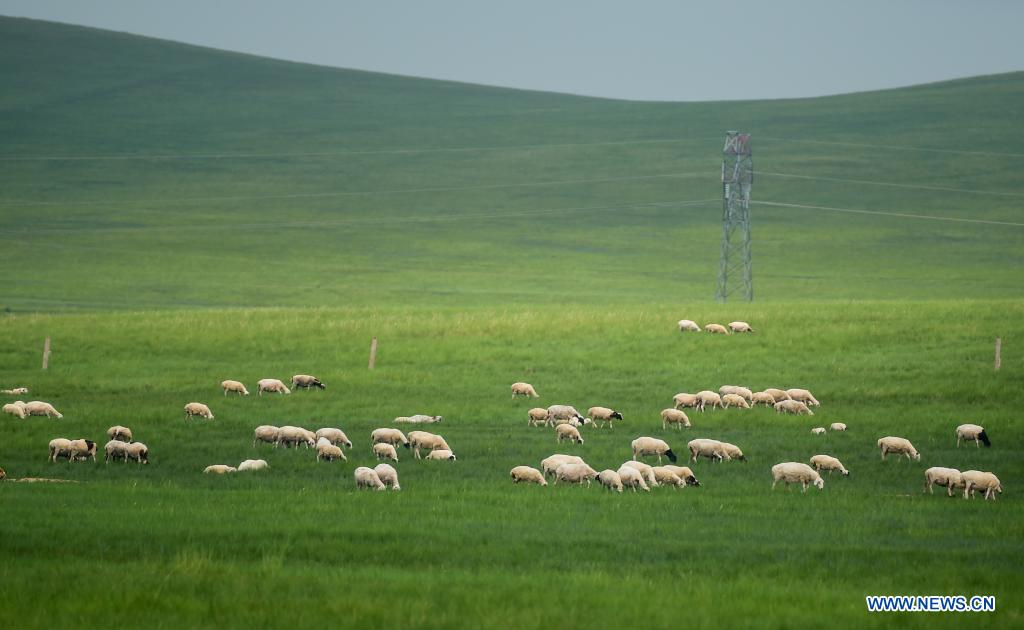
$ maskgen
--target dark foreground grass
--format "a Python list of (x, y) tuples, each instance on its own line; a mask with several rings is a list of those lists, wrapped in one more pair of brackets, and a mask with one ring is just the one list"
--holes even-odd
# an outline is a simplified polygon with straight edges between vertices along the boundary
[[(676, 308), (524, 309), (422, 312), (325, 309), (7, 316), (0, 348), (0, 384), (31, 386), (32, 397), (51, 401), (66, 415), (62, 421), (4, 419), (0, 463), (11, 476), (56, 476), (81, 481), (74, 485), (2, 484), (0, 626), (26, 627), (116, 619), (153, 627), (285, 625), (496, 627), (668, 625), (709, 626), (820, 624), (825, 616), (841, 626), (959, 622), (1006, 627), (1021, 623), (1021, 512), (1016, 495), (1024, 479), (1014, 403), (1024, 376), (1018, 356), (1024, 308), (1018, 300), (920, 303), (865, 303)], [(629, 458), (629, 441), (639, 435), (661, 436), (680, 453), (692, 437), (716, 437), (742, 446), (750, 461), (693, 465), (703, 487), (612, 496), (598, 488), (513, 486), (507, 470), (557, 452), (579, 453), (597, 468), (614, 467)], [(368, 433), (399, 414), (443, 413), (442, 432), (460, 458), (455, 463), (419, 462), (400, 452), (401, 493), (357, 493), (350, 476), (357, 465), (370, 464)], [(810, 387), (824, 403), (814, 418), (778, 416), (767, 410), (693, 413), (690, 431), (661, 430), (658, 413), (675, 393), (728, 384)], [(126, 423), (152, 449), (152, 465), (44, 463), (47, 440), (60, 435), (101, 440), (107, 426)], [(264, 423), (343, 427), (356, 444), (347, 463), (316, 463), (310, 451), (251, 447), (251, 428)], [(584, 430), (585, 446), (557, 445), (550, 429), (527, 428), (524, 412), (534, 404), (610, 405), (627, 418), (613, 430)], [(868, 615), (865, 594), (996, 594), (997, 613), (969, 615)], [(921, 495), (922, 471), (933, 464), (995, 471), (1007, 490), (996, 503)], [(818, 451), (839, 456), (853, 475), (827, 478), (824, 492), (770, 492), (770, 465), (783, 460), (805, 461)], [(223, 398), (217, 385), (224, 378), (288, 377), (297, 372), (316, 373), (329, 389), (273, 397)], [(702, 320), (748, 318), (759, 332), (746, 336), (679, 335), (673, 321), (684, 316)], [(880, 461), (874, 442), (889, 433), (909, 437), (923, 454), (921, 462)], [(260, 456), (272, 465), (264, 474), (210, 478), (201, 468)], [(966, 420), (987, 426), (993, 448), (955, 447), (953, 428)], [(215, 421), (185, 423), (179, 409), (191, 399), (210, 403)], [(540, 401), (509, 400), (508, 384), (521, 379), (536, 384)], [(38, 371), (38, 343), (47, 333), (55, 340), (51, 370)], [(996, 333), (1004, 336), (1004, 369), (993, 375), (990, 346)], [(851, 425), (848, 433), (813, 437), (808, 429), (839, 420)], [(381, 338), (379, 367), (365, 370), (369, 336)]]

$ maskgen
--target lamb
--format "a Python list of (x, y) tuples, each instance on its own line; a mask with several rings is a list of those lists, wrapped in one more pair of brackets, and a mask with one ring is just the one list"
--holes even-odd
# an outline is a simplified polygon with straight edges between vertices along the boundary
[(149, 462), (148, 458), (149, 450), (145, 444), (140, 442), (133, 442), (127, 445), (126, 461), (131, 460), (135, 461), (139, 464), (148, 464)]
[(925, 480), (924, 487), (922, 492), (934, 493), (933, 486), (938, 485), (947, 488), (947, 495), (952, 498), (954, 489), (955, 488), (965, 487), (965, 480), (961, 472), (956, 469), (940, 467), (930, 467), (925, 472)]
[(791, 399), (799, 401), (811, 406), (819, 406), (820, 404), (808, 390), (804, 389), (789, 389), (785, 391)]
[(983, 442), (987, 448), (991, 446), (989, 438), (986, 433), (984, 428), (975, 424), (964, 424), (956, 427), (957, 445), (959, 449), (961, 439), (966, 441), (973, 440), (976, 442), (976, 446), (980, 448), (980, 444)]
[(662, 455), (666, 456), (673, 464), (677, 461), (677, 457), (668, 444), (664, 441), (656, 438), (644, 436), (633, 440), (631, 444), (634, 459), (646, 455), (657, 455), (659, 465), (662, 460)]
[(703, 412), (707, 405), (711, 405), (712, 409), (716, 407), (723, 407), (723, 403), (720, 394), (707, 390), (696, 393), (698, 400), (698, 409)]
[(566, 463), (559, 466), (555, 473), (555, 486), (560, 480), (569, 483), (583, 484), (584, 480), (589, 488), (591, 480), (595, 479), (598, 475), (597, 471), (585, 464)]
[(810, 460), (811, 465), (817, 470), (828, 470), (830, 476), (833, 470), (839, 471), (844, 476), (849, 476), (849, 472), (837, 458), (828, 455), (820, 454), (812, 457)]
[(598, 474), (597, 479), (599, 483), (610, 491), (623, 492), (623, 485), (621, 477), (617, 472), (610, 469), (605, 469)]
[(3, 405), (2, 409), (3, 413), (14, 415), (21, 419), (25, 419), (27, 417), (28, 413), (25, 408), (25, 403), (22, 401), (15, 401), (15, 402)]
[(261, 459), (247, 459), (240, 463), (237, 469), (238, 472), (249, 471), (257, 471), (267, 469), (269, 466), (265, 460)]
[(220, 383), (225, 397), (230, 392), (237, 393), (241, 396), (248, 396), (249, 392), (241, 382), (234, 380), (225, 380)]
[(729, 393), (722, 396), (722, 400), (723, 408), (728, 408), (732, 406), (738, 407), (744, 409), (750, 409), (751, 407), (749, 403), (741, 395)]
[(127, 427), (118, 425), (108, 428), (106, 436), (112, 440), (118, 440), (129, 443), (132, 442), (133, 435), (131, 429)]
[(655, 487), (659, 485), (654, 472), (653, 467), (645, 463), (635, 460), (631, 460), (623, 463), (620, 469), (620, 476), (621, 474), (621, 468), (624, 467), (635, 469), (640, 473), (650, 487)]
[(423, 431), (413, 431), (408, 434), (408, 440), (414, 452), (415, 458), (421, 458), (420, 451), (421, 448), (431, 451), (436, 450), (451, 450), (449, 446), (442, 436)]
[(755, 406), (759, 404), (763, 404), (769, 407), (774, 407), (776, 400), (771, 394), (765, 391), (752, 393), (751, 402), (752, 406)]
[(811, 429), (811, 433), (815, 435), (823, 435), (826, 433), (826, 429), (823, 427), (816, 427)]
[(109, 463), (110, 459), (122, 459), (127, 463), (127, 451), (128, 443), (115, 439), (111, 439), (105, 446), (104, 450), (105, 454), (105, 463)]
[(678, 321), (677, 325), (680, 332), (700, 332), (701, 330), (700, 326), (695, 322), (691, 320), (682, 319)]
[(996, 500), (995, 492), (1002, 493), (1003, 491), (1000, 480), (993, 473), (974, 470), (969, 470), (962, 473), (965, 485), (964, 499), (973, 498), (976, 490), (983, 490), (985, 500), (991, 499)]
[(564, 463), (577, 463), (581, 464), (585, 463), (581, 457), (561, 454), (554, 454), (541, 461), (541, 466), (545, 476), (553, 476), (559, 466)]
[(280, 428), (270, 425), (261, 425), (255, 428), (254, 434), (253, 447), (255, 447), (258, 442), (273, 443), (276, 447), (279, 442)]
[(696, 462), (700, 456), (719, 462), (730, 458), (723, 447), (720, 441), (708, 439), (694, 439), (687, 444), (691, 455), (690, 462)]
[(668, 485), (685, 488), (686, 482), (673, 471), (661, 466), (652, 467), (655, 478), (660, 485)]
[(510, 472), (510, 476), (515, 484), (522, 482), (526, 482), (535, 483), (542, 486), (548, 485), (546, 480), (541, 472), (533, 467), (523, 465), (514, 467)]
[(701, 485), (689, 467), (669, 465), (658, 467), (672, 472), (685, 481), (687, 485), (694, 486), (699, 486)]
[(583, 445), (584, 440), (576, 427), (568, 424), (562, 424), (555, 427), (556, 436), (559, 443), (564, 439), (568, 439), (571, 441)]
[(326, 389), (326, 385), (315, 376), (302, 374), (298, 374), (293, 376), (291, 380), (292, 388), (297, 389), (303, 389), (318, 388), (322, 390)]
[(337, 446), (344, 446), (350, 449), (354, 446), (343, 431), (337, 428), (320, 428), (315, 433), (315, 437), (318, 441), (321, 438), (325, 438), (333, 444)]
[(595, 424), (599, 421), (605, 422), (610, 427), (612, 428), (613, 419), (622, 420), (623, 418), (620, 412), (614, 410), (609, 408), (596, 406), (588, 409), (587, 417), (592, 420)]
[[(375, 456), (378, 460), (387, 459), (394, 461), (399, 461), (396, 449), (393, 445), (386, 443), (377, 443), (373, 445), (372, 449)], [(325, 438), (321, 438), (322, 441), (326, 442)]]
[[(347, 458), (341, 448), (333, 444), (326, 438), (319, 438), (316, 443), (317, 461), (333, 461), (339, 459), (347, 462)], [(374, 445), (377, 446), (388, 446), (394, 453), (394, 448), (389, 445)], [(397, 455), (394, 459), (397, 461)]]
[(397, 423), (424, 424), (441, 423), (444, 417), (439, 415), (435, 416), (420, 414), (415, 415), (406, 417), (396, 417), (393, 422)]
[(740, 448), (733, 444), (724, 442), (720, 442), (723, 452), (727, 455), (727, 459), (734, 459), (745, 462), (746, 459)]
[(776, 484), (780, 481), (784, 481), (787, 489), (790, 483), (800, 483), (803, 487), (802, 492), (805, 493), (809, 484), (811, 484), (823, 491), (824, 481), (817, 471), (806, 464), (795, 462), (784, 462), (776, 465), (772, 467), (773, 482), (772, 487), (773, 491)]
[(830, 429), (834, 431), (845, 432), (847, 429), (847, 424), (839, 422), (835, 422), (830, 425)]
[(754, 331), (748, 323), (740, 321), (729, 322), (728, 326), (731, 330), (736, 333), (754, 333)]
[(663, 430), (666, 429), (669, 424), (674, 424), (679, 431), (684, 426), (688, 428), (692, 426), (687, 415), (681, 410), (673, 408), (668, 409), (664, 409), (661, 413), (661, 417), (663, 421)]
[(774, 406), (776, 413), (801, 414), (814, 416), (814, 414), (805, 403), (790, 399), (786, 399), (776, 403)]
[(54, 417), (58, 419), (64, 418), (62, 414), (61, 414), (49, 403), (41, 401), (33, 401), (23, 404), (26, 415), (37, 416), (41, 416)]
[(725, 385), (719, 388), (719, 394), (723, 397), (728, 394), (734, 394), (739, 396), (750, 403), (753, 398), (753, 394), (750, 389), (742, 386)]
[(899, 455), (906, 455), (908, 459), (920, 460), (920, 454), (913, 446), (909, 440), (899, 437), (887, 436), (878, 440), (877, 444), (881, 452), (881, 458), (884, 461), (888, 453), (893, 453)]
[(208, 420), (213, 420), (214, 416), (208, 406), (202, 403), (196, 402), (190, 402), (184, 406), (185, 418), (187, 420), (194, 416), (199, 416)]
[(317, 438), (314, 433), (303, 428), (287, 425), (280, 427), (275, 445), (284, 444), (286, 448), (290, 446), (298, 447), (299, 444), (304, 444), (307, 448), (311, 448), (315, 447)]
[(586, 419), (572, 406), (568, 405), (553, 405), (547, 408), (548, 413), (546, 419), (547, 425), (554, 426), (559, 420), (566, 421), (574, 420), (584, 424)]
[(710, 324), (705, 325), (704, 330), (709, 333), (716, 334), (729, 334), (728, 330), (722, 325), (713, 323), (708, 323)]
[(29, 393), (29, 389), (25, 387), (19, 387), (5, 390), (0, 390), (0, 393), (8, 395), (23, 395)]
[(425, 458), (429, 460), (445, 460), (456, 461), (456, 457), (451, 450), (443, 449), (439, 449), (430, 451)]
[(630, 466), (623, 465), (616, 473), (620, 479), (620, 483), (625, 487), (630, 487), (635, 492), (638, 487), (649, 493), (651, 487), (646, 483), (643, 475), (636, 469)]
[(544, 408), (533, 408), (528, 411), (528, 426), (539, 426), (547, 423), (548, 410)]
[(266, 378), (264, 379), (260, 379), (257, 384), (258, 390), (258, 395), (261, 396), (265, 392), (284, 394), (289, 394), (292, 392), (278, 379)]
[(204, 474), (222, 474), (237, 473), (237, 468), (230, 466), (221, 464), (219, 465), (213, 465), (206, 467), (203, 471)]
[(539, 398), (539, 395), (531, 384), (523, 382), (516, 382), (511, 385), (512, 399), (516, 398), (517, 396), (521, 396)]
[(678, 409), (686, 407), (691, 408), (696, 408), (700, 406), (700, 400), (696, 394), (678, 393), (673, 398), (674, 408)]
[(385, 463), (381, 463), (374, 467), (373, 470), (381, 481), (386, 487), (389, 486), (394, 491), (400, 491), (401, 489), (398, 478), (398, 474), (396, 469), (390, 465)]
[(762, 391), (774, 398), (775, 402), (780, 402), (784, 400), (790, 400), (791, 398), (788, 393), (784, 390), (779, 389), (775, 388), (768, 388)]
[(391, 428), (377, 428), (371, 434), (371, 444), (382, 443), (388, 443), (394, 446), (400, 445), (410, 449), (410, 442), (400, 430)]
[(357, 489), (369, 488), (378, 491), (385, 491), (386, 487), (375, 470), (367, 467), (362, 466), (355, 469), (354, 473), (354, 477)]

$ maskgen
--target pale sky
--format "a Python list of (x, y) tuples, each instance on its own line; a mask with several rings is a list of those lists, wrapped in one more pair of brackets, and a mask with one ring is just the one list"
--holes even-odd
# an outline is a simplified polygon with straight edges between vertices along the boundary
[(38, 18), (97, 27), (265, 56), (324, 65), (501, 86), (630, 99), (683, 101), (814, 96), (903, 86), (969, 76), (1024, 70), (1024, 2), (1013, 0), (767, 0), (699, 1), (513, 0), (509, 1), (465, 0), (292, 0), (285, 2), (229, 0), (0, 0), (0, 15)]

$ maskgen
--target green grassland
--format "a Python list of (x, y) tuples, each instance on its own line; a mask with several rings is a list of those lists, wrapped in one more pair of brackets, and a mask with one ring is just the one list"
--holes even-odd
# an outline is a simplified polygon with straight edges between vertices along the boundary
[[(1024, 73), (820, 99), (715, 103), (637, 103), (484, 87), (294, 64), (76, 27), (0, 17), (0, 269), (0, 388), (24, 385), (65, 413), (64, 420), (0, 418), (0, 464), (10, 476), (62, 477), (81, 484), (0, 484), (0, 627), (48, 627), (58, 623), (166, 627), (321, 625), (447, 627), (798, 626), (971, 625), (1014, 628), (1022, 625), (1022, 438), (1015, 405), (1024, 385), (1024, 309), (1022, 199)], [(680, 453), (694, 436), (738, 443), (750, 461), (693, 465), (702, 487), (613, 496), (599, 488), (512, 486), (507, 470), (557, 452), (579, 453), (598, 469), (621, 465), (637, 435), (663, 436)], [(755, 200), (889, 214), (754, 205), (756, 303), (712, 303), (721, 226), (718, 175), (724, 129), (754, 133)], [(351, 471), (371, 462), (368, 432), (410, 413), (438, 414), (458, 462), (419, 462), (400, 452), (401, 493), (356, 493)], [(727, 385), (810, 388), (823, 403), (814, 418), (779, 416), (767, 409), (694, 413), (689, 431), (662, 430), (658, 415), (676, 393)], [(126, 424), (151, 448), (151, 465), (46, 463), (46, 443), (55, 436), (101, 438), (112, 424)], [(356, 444), (346, 463), (317, 463), (309, 450), (251, 446), (252, 428), (265, 423), (342, 427)], [(585, 446), (557, 445), (550, 429), (526, 427), (527, 408), (557, 403), (612, 406), (626, 416), (614, 430), (584, 429)], [(996, 594), (997, 613), (965, 615), (867, 614), (865, 594)], [(924, 468), (937, 465), (995, 471), (1007, 491), (994, 503), (921, 495)], [(770, 491), (770, 465), (822, 452), (840, 457), (852, 475), (827, 478), (824, 492)], [(270, 397), (224, 398), (218, 382), (316, 373), (329, 389)], [(754, 335), (680, 335), (673, 324), (681, 319), (752, 322)], [(874, 441), (891, 434), (911, 438), (922, 461), (881, 461)], [(259, 456), (271, 462), (266, 473), (209, 478), (201, 468)], [(966, 421), (985, 425), (995, 446), (956, 448), (953, 428)], [(216, 420), (185, 422), (180, 408), (193, 399), (211, 404)], [(535, 384), (540, 401), (510, 400), (508, 386), (519, 379)], [(845, 421), (851, 431), (812, 437), (810, 427)], [(381, 339), (377, 370), (366, 370), (369, 340)], [(39, 371), (41, 343), (53, 338), (51, 368)], [(1003, 337), (1003, 369), (992, 372), (992, 343)]]

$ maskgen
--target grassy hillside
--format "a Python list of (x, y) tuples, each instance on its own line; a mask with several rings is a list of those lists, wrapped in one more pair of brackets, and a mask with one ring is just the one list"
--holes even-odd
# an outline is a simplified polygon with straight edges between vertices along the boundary
[[(0, 98), (2, 248), (0, 262), (10, 277), (0, 305), (17, 311), (191, 306), (378, 305), (394, 301), (430, 306), (550, 302), (567, 298), (576, 303), (706, 301), (714, 295), (720, 225), (720, 153), (724, 129), (739, 128), (755, 134), (755, 200), (1023, 224), (1019, 175), (1024, 143), (1017, 105), (1024, 96), (1024, 73), (881, 92), (802, 100), (695, 104), (625, 102), (491, 88), (294, 64), (75, 27), (4, 18), (0, 20), (0, 67), (7, 85)], [(1023, 226), (951, 222), (760, 205), (754, 207), (756, 288), (759, 299), (1019, 297)], [(914, 186), (910, 188), (783, 176), (848, 179)], [(937, 151), (882, 149), (903, 144)]]

